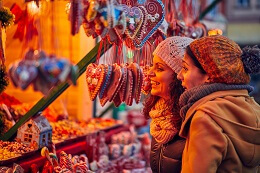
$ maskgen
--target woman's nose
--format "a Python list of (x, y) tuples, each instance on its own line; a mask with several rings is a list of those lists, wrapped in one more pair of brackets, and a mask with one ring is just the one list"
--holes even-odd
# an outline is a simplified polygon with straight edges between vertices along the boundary
[(154, 67), (150, 67), (147, 74), (148, 74), (149, 77), (155, 76), (155, 74), (153, 68)]
[(182, 70), (177, 74), (177, 79), (180, 80), (182, 80), (183, 79)]

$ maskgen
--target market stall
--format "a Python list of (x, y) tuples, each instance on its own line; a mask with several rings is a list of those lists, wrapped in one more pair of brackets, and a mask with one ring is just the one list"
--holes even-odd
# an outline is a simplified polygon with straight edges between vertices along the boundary
[[(159, 43), (167, 37), (175, 35), (197, 38), (207, 34), (207, 28), (198, 20), (199, 12), (193, 1), (181, 1), (178, 5), (178, 10), (174, 1), (147, 0), (143, 1), (125, 0), (121, 1), (81, 0), (73, 0), (69, 2), (45, 1), (27, 1), (20, 3), (5, 3), (10, 7), (5, 11), (9, 21), (6, 26), (12, 25), (16, 27), (11, 33), (12, 39), (21, 44), (20, 57), (13, 61), (9, 57), (15, 46), (5, 54), (0, 43), (1, 73), (1, 104), (0, 108), (1, 122), (4, 127), (1, 131), (0, 169), (4, 171), (11, 169), (20, 172), (39, 171), (52, 172), (68, 171), (75, 172), (103, 172), (149, 172), (149, 154), (150, 138), (148, 134), (137, 135), (135, 128), (118, 120), (110, 118), (94, 118), (84, 110), (93, 106), (88, 101), (93, 101), (103, 106), (110, 104), (114, 107), (118, 107), (123, 104), (129, 107), (142, 103), (142, 95), (148, 94), (151, 88), (146, 72), (151, 64), (153, 50)], [(75, 59), (79, 55), (77, 51), (83, 49), (77, 44), (81, 42), (82, 35), (92, 37), (92, 43), (99, 38), (99, 42), (82, 57)], [(57, 103), (51, 106), (71, 85), (76, 87), (70, 96), (62, 99), (62, 111), (57, 110)], [(24, 102), (27, 96), (32, 98), (36, 96), (39, 100), (27, 106)], [(76, 115), (74, 107), (79, 104), (82, 111)], [(148, 125), (145, 120), (141, 119), (137, 127)], [(130, 122), (134, 124), (134, 114), (132, 113), (129, 118)], [(187, 12), (186, 7), (197, 15), (193, 16)], [(12, 88), (3, 92), (7, 86), (9, 81)], [(177, 10), (182, 11), (182, 16), (177, 16)], [(67, 101), (72, 102), (71, 106), (63, 103)], [(46, 25), (51, 26), (52, 30), (47, 30)], [(64, 16), (70, 20), (64, 22)], [(74, 37), (78, 39), (75, 45)], [(10, 93), (18, 93), (18, 89), (20, 93), (16, 95)], [(67, 39), (67, 44), (62, 42)], [(63, 35), (69, 34), (68, 38)], [(70, 32), (64, 34), (65, 30)], [(13, 42), (8, 42), (10, 46)], [(56, 46), (58, 41), (60, 46)], [(59, 5), (63, 5), (61, 9)]]

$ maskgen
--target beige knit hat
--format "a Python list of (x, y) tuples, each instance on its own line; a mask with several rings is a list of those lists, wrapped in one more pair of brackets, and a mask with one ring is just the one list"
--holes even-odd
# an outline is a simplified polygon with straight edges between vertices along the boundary
[(158, 45), (153, 53), (153, 55), (157, 55), (176, 73), (180, 72), (180, 71), (182, 67), (182, 59), (185, 53), (186, 48), (193, 40), (193, 39), (186, 37), (177, 36), (173, 36), (168, 38), (163, 41)]

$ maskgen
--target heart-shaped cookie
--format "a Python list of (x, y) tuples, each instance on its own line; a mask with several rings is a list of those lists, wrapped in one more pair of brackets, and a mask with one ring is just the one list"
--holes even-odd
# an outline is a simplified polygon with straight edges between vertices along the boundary
[(128, 7), (127, 5), (123, 4), (122, 3), (123, 10), (125, 13), (126, 24), (126, 28), (125, 32), (128, 37), (132, 39), (134, 39), (142, 26), (143, 22), (143, 16), (144, 16), (142, 12), (139, 8), (134, 6), (135, 7)]
[[(121, 4), (124, 5), (128, 6), (128, 8), (124, 7), (124, 10), (128, 12), (128, 22), (126, 32), (125, 32), (128, 36), (128, 37), (132, 39), (134, 43), (136, 48), (141, 48), (145, 43), (154, 33), (159, 27), (162, 23), (164, 19), (165, 13), (164, 7), (163, 3), (159, 0), (147, 0), (143, 1), (137, 0), (131, 0), (130, 2), (127, 0), (121, 0)], [(136, 9), (136, 7), (139, 8), (138, 13), (143, 14), (143, 16), (142, 20), (138, 20), (136, 21), (131, 18), (136, 15), (135, 14), (130, 12), (134, 11), (128, 9)], [(129, 34), (129, 28), (133, 29)], [(142, 21), (142, 23), (140, 27), (139, 26), (141, 21)], [(132, 23), (131, 28), (130, 26)]]
[(142, 70), (138, 64), (136, 64), (137, 69), (138, 73), (137, 84), (135, 95), (135, 100), (137, 104), (140, 102), (141, 96), (141, 92), (143, 80), (143, 75)]
[(138, 64), (134, 63), (130, 63), (132, 64), (129, 64), (128, 68), (132, 71), (133, 77), (133, 92), (132, 90), (133, 94), (133, 98), (135, 99), (135, 96), (138, 89), (137, 86), (138, 88), (138, 81), (139, 77), (138, 66), (139, 68)]
[(133, 85), (134, 83), (133, 78), (133, 74), (132, 70), (128, 68), (128, 77), (126, 89), (125, 103), (129, 106), (131, 106), (133, 101)]
[(142, 70), (143, 81), (142, 86), (142, 93), (146, 95), (148, 95), (150, 92), (152, 88), (151, 85), (151, 81), (147, 73), (148, 73), (149, 67), (147, 66), (148, 67), (144, 67)]
[(114, 97), (113, 102), (115, 107), (118, 107), (122, 102), (120, 98), (119, 93), (116, 93), (118, 94)]
[(112, 76), (113, 69), (111, 65), (105, 65), (106, 70), (106, 74), (104, 82), (102, 86), (101, 87), (99, 94), (99, 98), (103, 98), (104, 94), (107, 89), (108, 86), (110, 82), (110, 80)]
[(100, 104), (102, 107), (108, 102), (107, 89), (104, 93), (102, 98), (100, 98)]
[(120, 86), (118, 87), (118, 91), (114, 98), (113, 99), (114, 105), (117, 107), (122, 103), (125, 96), (125, 92), (127, 76), (127, 68), (125, 67), (121, 67), (122, 74), (122, 78), (120, 82)]
[(105, 74), (105, 70), (103, 65), (97, 65), (92, 63), (90, 64), (89, 64), (86, 70), (86, 80), (88, 88), (90, 95), (90, 99), (93, 101), (96, 97), (104, 81)]
[(108, 98), (110, 102), (111, 102), (116, 95), (121, 85), (122, 75), (121, 67), (119, 65), (115, 64), (113, 64), (113, 73), (110, 84), (109, 83), (108, 90)]
[(128, 72), (127, 68), (128, 67), (122, 66), (122, 70), (123, 76), (122, 85), (119, 92), (119, 96), (121, 101), (124, 102), (126, 97), (126, 88), (127, 84), (128, 80), (127, 82)]

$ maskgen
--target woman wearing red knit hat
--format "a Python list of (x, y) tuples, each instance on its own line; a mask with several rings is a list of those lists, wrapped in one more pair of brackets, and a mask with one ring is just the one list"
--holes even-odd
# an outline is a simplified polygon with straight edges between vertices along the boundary
[(234, 172), (235, 173), (248, 173), (259, 172), (258, 167), (260, 163), (260, 107), (249, 94), (253, 88), (247, 84), (251, 81), (249, 74), (256, 74), (260, 72), (260, 50), (256, 47), (251, 48), (247, 47), (242, 50), (235, 42), (223, 36), (218, 35), (216, 36), (209, 36), (198, 39), (194, 41), (187, 47), (183, 62), (182, 70), (178, 73), (178, 77), (182, 82), (182, 86), (186, 89), (180, 97), (179, 103), (181, 107), (180, 112), (184, 120), (181, 127), (180, 136), (186, 139), (186, 144), (183, 152), (182, 165), (182, 173)]

